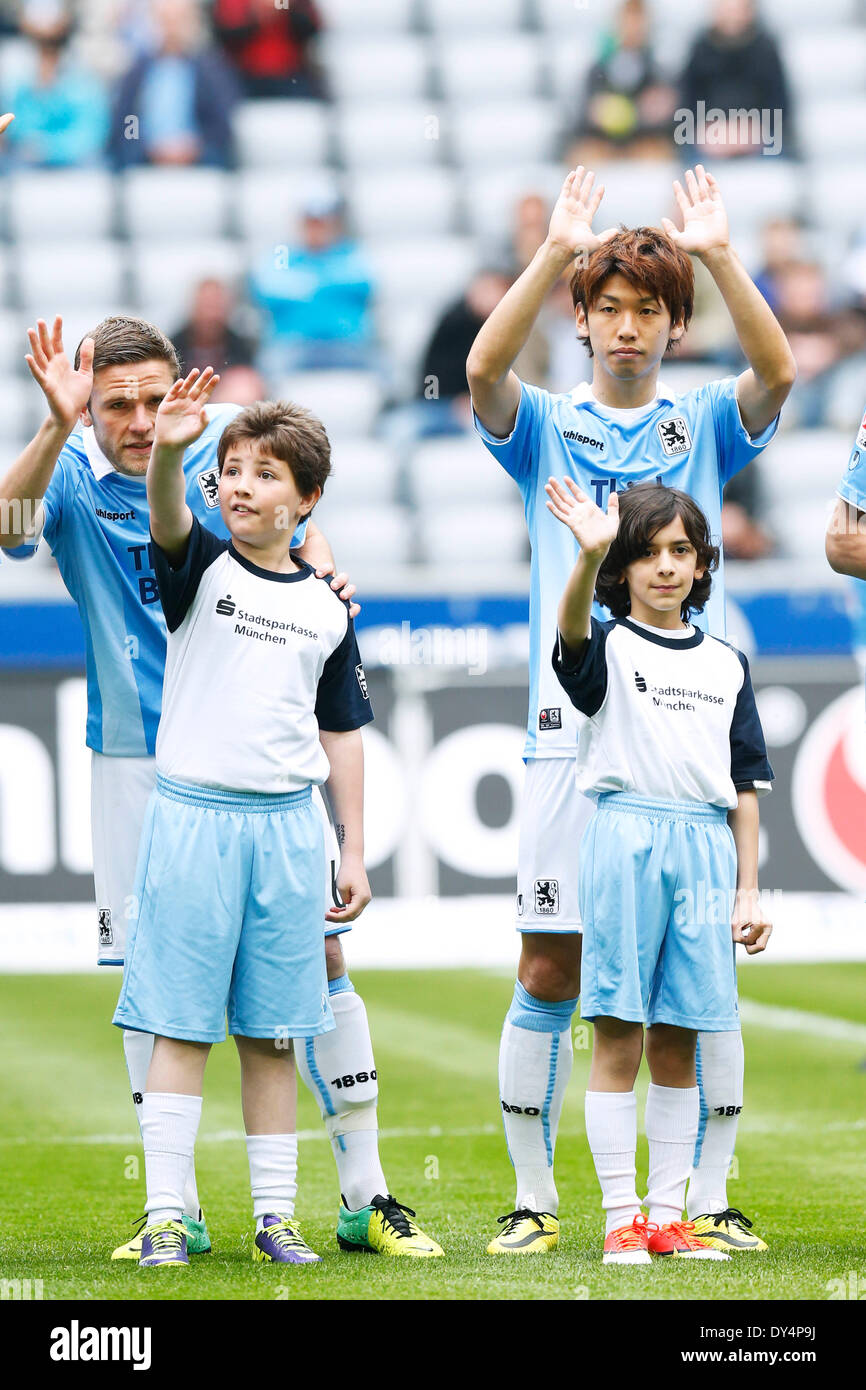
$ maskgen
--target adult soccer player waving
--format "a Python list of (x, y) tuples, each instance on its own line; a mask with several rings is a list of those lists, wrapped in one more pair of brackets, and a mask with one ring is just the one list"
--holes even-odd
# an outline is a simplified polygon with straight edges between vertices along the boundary
[[(693, 495), (720, 537), (722, 491), (727, 480), (757, 456), (772, 437), (797, 371), (783, 331), (731, 246), (726, 211), (716, 181), (700, 164), (673, 185), (684, 227), (592, 230), (604, 190), (582, 166), (568, 173), (552, 214), (547, 237), (528, 266), (483, 325), (468, 357), (467, 372), (478, 433), (521, 490), (532, 547), (530, 606), (530, 698), (518, 865), (517, 929), (523, 934), (518, 977), (501, 1039), (499, 1079), (506, 1140), (518, 1183), (514, 1211), (499, 1219), (504, 1229), (488, 1246), (490, 1253), (551, 1251), (558, 1242), (557, 1194), (553, 1170), (557, 1127), (572, 1062), (571, 1020), (578, 1003), (581, 943), (576, 848), (593, 807), (574, 787), (577, 717), (563, 702), (547, 657), (555, 629), (557, 603), (576, 558), (577, 544), (566, 528), (554, 525), (543, 491), (549, 476), (568, 477), (602, 509), (611, 490), (654, 479)], [(742, 1214), (728, 1205), (726, 1185), (743, 1098), (743, 1049), (739, 1031), (699, 1036), (698, 1071), (701, 1088), (701, 1119), (688, 1194), (688, 1215), (727, 1251), (765, 1249)], [(662, 362), (686, 333), (693, 309), (693, 255), (704, 262), (723, 296), (749, 367), (744, 372), (677, 395), (658, 380)], [(578, 332), (592, 359), (592, 381), (558, 396), (522, 382), (512, 369), (550, 289), (568, 271)], [(714, 636), (725, 638), (723, 565), (700, 623)]]

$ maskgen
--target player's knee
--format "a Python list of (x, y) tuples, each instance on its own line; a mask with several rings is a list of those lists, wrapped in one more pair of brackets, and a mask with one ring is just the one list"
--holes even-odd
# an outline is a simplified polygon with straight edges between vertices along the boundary
[(530, 995), (538, 999), (552, 1003), (574, 998), (580, 993), (580, 969), (572, 962), (538, 954), (534, 955), (522, 961), (519, 976), (520, 982)]

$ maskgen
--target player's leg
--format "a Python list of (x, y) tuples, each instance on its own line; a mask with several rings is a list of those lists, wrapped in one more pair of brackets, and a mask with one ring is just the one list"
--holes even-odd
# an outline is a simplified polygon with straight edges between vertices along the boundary
[(188, 1265), (187, 1232), (182, 1220), (187, 1173), (192, 1163), (202, 1104), (203, 1074), (211, 1044), (157, 1036), (140, 1109), (140, 1120), (145, 1159), (146, 1187), (145, 1218), (139, 1262), (141, 1267)]
[[(134, 897), (135, 876), (143, 823), (155, 780), (154, 758), (110, 757), (93, 752), (91, 763), (91, 824), (98, 925), (98, 961), (101, 966), (124, 966), (127, 932), (135, 910)], [(137, 1120), (141, 1128), (141, 1108), (153, 1047), (153, 1037), (150, 1033), (128, 1030), (123, 1033), (123, 1048)], [(193, 1164), (188, 1173), (184, 1197), (184, 1218), (188, 1228), (190, 1254), (209, 1251), (210, 1241), (199, 1204)], [(112, 1259), (139, 1259), (142, 1238), (137, 1235), (114, 1250)]]
[(576, 848), (593, 810), (593, 804), (576, 792), (571, 759), (529, 760), (522, 799), (518, 869), (517, 928), (523, 936), (516, 986), (501, 1036), (499, 1060), (500, 1103), (509, 1157), (515, 1170), (516, 1188), (514, 1211), (499, 1220), (504, 1229), (488, 1244), (488, 1253), (543, 1253), (554, 1248), (558, 1239), (558, 1196), (553, 1175), (558, 1126), (573, 1059), (571, 1027), (580, 989), (580, 921)]
[(728, 1205), (727, 1180), (733, 1161), (739, 1120), (744, 1100), (744, 1054), (742, 1033), (738, 1030), (714, 1033), (702, 1032), (698, 1035), (697, 1058), (697, 1076), (701, 1098), (699, 1124), (687, 1194), (687, 1212), (701, 1236), (715, 1247), (732, 1253), (761, 1252), (768, 1248), (766, 1242), (754, 1233), (751, 1220), (739, 1209)]

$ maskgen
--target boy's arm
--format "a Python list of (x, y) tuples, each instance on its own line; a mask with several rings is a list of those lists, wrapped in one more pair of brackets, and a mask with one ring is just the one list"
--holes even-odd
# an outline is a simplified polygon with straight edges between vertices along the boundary
[(568, 490), (552, 477), (544, 487), (548, 497), (547, 506), (554, 516), (571, 530), (581, 549), (559, 603), (557, 617), (559, 632), (569, 655), (573, 657), (590, 635), (590, 619), (597, 575), (618, 529), (619, 496), (611, 490), (606, 513), (601, 511), (570, 479), (565, 479)]
[(510, 368), (527, 342), (535, 321), (548, 293), (579, 252), (588, 253), (616, 234), (614, 228), (597, 235), (590, 226), (605, 190), (602, 185), (592, 194), (593, 174), (580, 167), (568, 174), (552, 214), (547, 238), (525, 270), (492, 312), (478, 333), (467, 360), (467, 376), (474, 409), (483, 426), (497, 438), (506, 438), (513, 429), (520, 400), (520, 380)]
[(662, 218), (664, 229), (673, 241), (683, 249), (703, 261), (718, 286), (732, 319), (741, 348), (750, 367), (737, 378), (737, 399), (743, 424), (751, 436), (759, 435), (776, 418), (796, 379), (797, 370), (793, 355), (783, 332), (771, 309), (741, 263), (730, 243), (727, 217), (716, 180), (698, 164), (694, 173), (690, 169), (685, 176), (687, 191), (675, 180), (674, 191), (685, 224), (681, 233), (669, 219)]
[(186, 484), (182, 463), (185, 448), (201, 436), (207, 424), (206, 403), (219, 380), (209, 366), (200, 376), (196, 368), (183, 380), (174, 383), (161, 403), (156, 417), (154, 441), (146, 477), (152, 537), (172, 565), (183, 560), (193, 524), (193, 515), (186, 501)]
[(763, 913), (758, 886), (758, 841), (759, 821), (758, 798), (756, 791), (746, 790), (737, 792), (738, 806), (728, 812), (728, 821), (733, 834), (737, 855), (737, 885), (736, 900), (732, 916), (732, 939), (745, 944), (747, 953), (754, 954), (765, 950), (772, 930), (772, 925)]
[(363, 826), (363, 748), (360, 728), (344, 732), (322, 730), (318, 736), (330, 763), (330, 774), (326, 785), (341, 857), (337, 886), (345, 907), (329, 909), (325, 920), (342, 923), (355, 920), (370, 901), (371, 893), (363, 861), (364, 849)]

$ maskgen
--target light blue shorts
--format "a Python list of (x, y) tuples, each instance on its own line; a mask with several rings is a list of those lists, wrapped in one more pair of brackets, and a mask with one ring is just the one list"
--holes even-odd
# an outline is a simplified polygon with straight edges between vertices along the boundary
[(702, 803), (655, 801), (624, 793), (601, 795), (580, 847), (580, 904), (584, 927), (581, 979), (581, 1014), (587, 1019), (604, 1016), (648, 1024), (663, 1023), (704, 1031), (735, 1031), (739, 1026), (731, 921), (736, 883), (736, 849), (724, 809)]
[(284, 795), (246, 794), (187, 785), (159, 777), (145, 816), (133, 900), (140, 907), (128, 940), (124, 980), (113, 1022), (118, 1026), (186, 1040), (213, 1042), (224, 1041), (226, 1010), (230, 1034), (277, 1039), (318, 1035), (335, 1027), (328, 999), (322, 920), (324, 909), (324, 849), (320, 815), (308, 789)]

